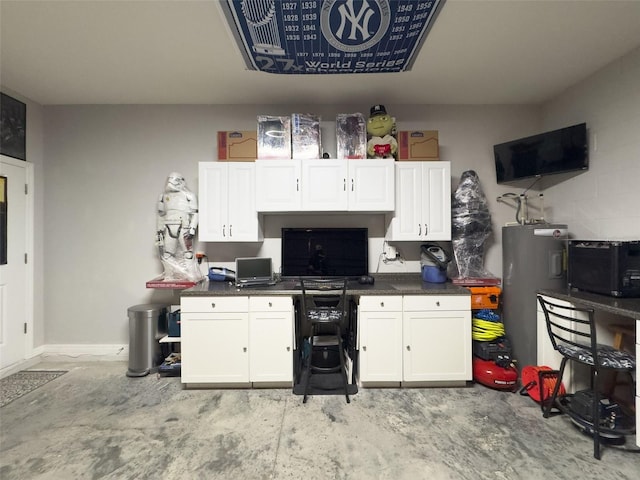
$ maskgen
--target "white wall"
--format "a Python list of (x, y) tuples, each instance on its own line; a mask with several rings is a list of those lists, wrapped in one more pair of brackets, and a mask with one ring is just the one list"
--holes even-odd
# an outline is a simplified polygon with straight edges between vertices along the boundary
[[(260, 113), (281, 114), (309, 111), (323, 116), (324, 149), (335, 152), (333, 121), (337, 113), (360, 111), (366, 114), (370, 105), (284, 106), (57, 106), (41, 108), (35, 104), (29, 125), (30, 161), (36, 161), (36, 259), (45, 264), (35, 269), (42, 272), (43, 297), (41, 311), (47, 313), (37, 336), (46, 344), (126, 344), (128, 340), (126, 309), (131, 305), (156, 301), (178, 301), (172, 292), (145, 289), (145, 282), (162, 272), (154, 245), (155, 203), (170, 170), (183, 172), (191, 189), (197, 190), (197, 162), (216, 159), (216, 130), (255, 129), (255, 116)], [(452, 162), (452, 184), (454, 191), (462, 171), (476, 169), (491, 209), (494, 236), (487, 242), (485, 267), (497, 276), (501, 276), (500, 226), (514, 218), (514, 208), (496, 201), (496, 196), (518, 188), (496, 185), (492, 153), (493, 144), (576, 123), (586, 121), (592, 138), (590, 171), (544, 190), (547, 220), (568, 223), (573, 237), (612, 238), (640, 238), (639, 200), (640, 116), (640, 50), (634, 51), (543, 106), (426, 106), (386, 105), (389, 112), (397, 118), (399, 129), (437, 129), (440, 134), (441, 158)], [(371, 230), (371, 267), (375, 268), (384, 233), (383, 215), (270, 215), (265, 217), (265, 243), (199, 245), (213, 264), (225, 264), (242, 255), (269, 255), (279, 264), (280, 248), (278, 236), (281, 226), (367, 226)], [(419, 242), (396, 243), (413, 271), (419, 257)], [(44, 146), (36, 144), (44, 130)], [(44, 127), (37, 123), (44, 116)]]
[(548, 189), (545, 194), (556, 220), (568, 224), (572, 237), (583, 239), (640, 239), (640, 47), (609, 65), (543, 107), (543, 127), (549, 130), (586, 121), (590, 139), (590, 162), (589, 171)]
[[(144, 283), (162, 272), (154, 244), (156, 199), (163, 189), (167, 173), (176, 170), (184, 174), (190, 189), (197, 191), (197, 162), (216, 160), (216, 134), (217, 130), (254, 129), (256, 114), (288, 114), (294, 112), (312, 112), (322, 116), (325, 149), (335, 152), (334, 118), (337, 113), (361, 111), (367, 115), (370, 105), (309, 107), (304, 105), (292, 106), (54, 106), (45, 108), (45, 200), (44, 207), (46, 344), (126, 344), (128, 340), (127, 307), (140, 303), (178, 301), (172, 292), (146, 289)], [(435, 129), (440, 131), (441, 159), (452, 161), (453, 189), (457, 186), (461, 173), (469, 168), (477, 171), (493, 213), (494, 237), (487, 244), (486, 266), (496, 276), (501, 276), (500, 226), (514, 213), (494, 200), (506, 188), (495, 185), (492, 145), (539, 129), (539, 109), (528, 106), (505, 107), (493, 106), (422, 106), (386, 105), (388, 112), (396, 117), (399, 129)], [(384, 215), (276, 215), (265, 217), (265, 242), (261, 244), (211, 244), (197, 246), (206, 252), (213, 265), (232, 261), (236, 256), (265, 255), (274, 257), (277, 268), (280, 255), (279, 232), (282, 226), (316, 225), (347, 225), (368, 226), (372, 237), (370, 251), (372, 271), (381, 250), (384, 227)], [(418, 273), (419, 241), (395, 244), (406, 257), (414, 262), (409, 266)]]

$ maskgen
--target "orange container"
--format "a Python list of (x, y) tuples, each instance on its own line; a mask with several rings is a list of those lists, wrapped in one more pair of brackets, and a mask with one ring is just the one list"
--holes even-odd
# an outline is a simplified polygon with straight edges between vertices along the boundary
[(496, 286), (478, 286), (474, 287), (467, 287), (471, 292), (471, 310), (488, 309), (497, 309), (499, 305), (499, 299), (501, 292), (501, 288)]

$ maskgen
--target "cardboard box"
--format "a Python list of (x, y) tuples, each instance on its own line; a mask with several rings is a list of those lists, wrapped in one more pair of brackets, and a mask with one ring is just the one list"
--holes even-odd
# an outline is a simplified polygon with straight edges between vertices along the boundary
[(438, 131), (398, 131), (399, 147), (399, 151), (398, 160), (403, 161), (435, 161), (440, 159), (439, 154)]
[(257, 131), (218, 131), (218, 161), (254, 161), (257, 157)]

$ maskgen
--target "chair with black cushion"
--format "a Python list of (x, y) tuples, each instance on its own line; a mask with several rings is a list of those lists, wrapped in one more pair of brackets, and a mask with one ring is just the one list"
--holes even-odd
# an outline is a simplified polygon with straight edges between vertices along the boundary
[[(615, 404), (608, 403), (608, 400), (601, 395), (600, 374), (606, 370), (628, 374), (635, 389), (635, 382), (633, 378), (636, 362), (632, 354), (607, 345), (598, 344), (593, 309), (575, 307), (552, 302), (541, 296), (537, 296), (545, 316), (547, 330), (554, 349), (562, 356), (558, 377), (550, 399), (544, 407), (543, 414), (546, 419), (550, 416), (552, 408), (557, 407), (562, 413), (566, 413), (577, 426), (593, 437), (594, 457), (600, 460), (601, 452), (601, 438), (621, 438), (634, 433), (635, 429), (631, 421), (624, 422), (624, 417)], [(590, 389), (558, 397), (564, 371), (568, 360), (587, 366), (590, 370)]]
[(307, 344), (303, 361), (302, 378), (304, 398), (302, 403), (306, 403), (311, 388), (340, 391), (335, 389), (336, 379), (340, 380), (347, 403), (350, 403), (348, 388), (348, 379), (343, 334), (343, 328), (347, 322), (347, 279), (314, 279), (300, 278), (301, 292), (301, 324), (309, 334), (305, 339)]

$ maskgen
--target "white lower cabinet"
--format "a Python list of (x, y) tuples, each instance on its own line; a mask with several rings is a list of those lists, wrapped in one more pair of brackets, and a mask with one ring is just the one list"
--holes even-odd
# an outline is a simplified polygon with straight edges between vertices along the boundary
[(249, 326), (249, 297), (242, 297), (198, 297), (181, 299), (181, 355), (182, 359), (181, 376), (182, 383), (249, 383), (249, 356), (248, 352)]
[(360, 298), (358, 309), (358, 321), (359, 379), (363, 384), (377, 382), (400, 382), (402, 378), (402, 296), (368, 296)]
[(250, 297), (249, 302), (249, 373), (251, 382), (280, 382), (293, 383), (293, 361), (294, 339), (293, 302), (292, 297), (283, 296), (281, 297)]
[(403, 300), (403, 382), (409, 382), (472, 381), (471, 301), (468, 295), (447, 295), (445, 296), (405, 296)]
[(182, 364), (181, 381), (186, 384), (243, 384), (267, 382), (291, 382), (293, 377), (292, 369), (293, 355), (293, 302), (291, 297), (243, 297), (213, 297), (183, 297), (181, 301), (181, 346)]
[(466, 382), (472, 379), (471, 315), (469, 295), (428, 296), (408, 295), (403, 297), (397, 296), (361, 297), (359, 308), (359, 354), (360, 382), (365, 383), (403, 382), (407, 384), (429, 382)]

